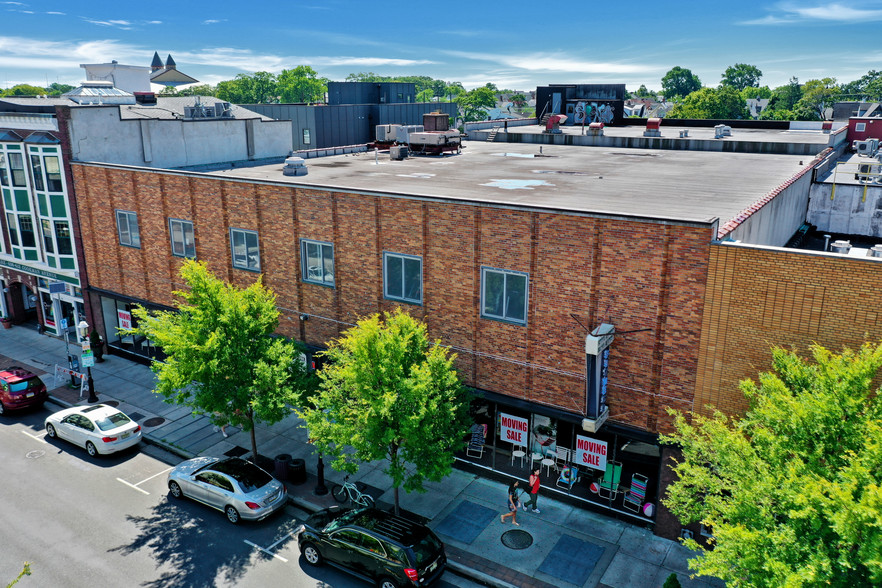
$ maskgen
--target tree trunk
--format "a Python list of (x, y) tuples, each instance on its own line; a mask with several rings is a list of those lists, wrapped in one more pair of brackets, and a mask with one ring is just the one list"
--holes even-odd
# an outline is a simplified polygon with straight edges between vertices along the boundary
[(253, 460), (256, 465), (258, 461), (258, 455), (256, 441), (256, 432), (255, 430), (253, 414), (249, 414), (250, 428), (250, 433), (252, 450)]
[[(399, 495), (399, 486), (396, 484), (394, 488), (394, 513), (396, 516), (400, 516)], [(393, 464), (397, 465), (397, 459), (398, 447), (397, 445), (393, 445), (390, 452), (391, 456), (391, 460)]]

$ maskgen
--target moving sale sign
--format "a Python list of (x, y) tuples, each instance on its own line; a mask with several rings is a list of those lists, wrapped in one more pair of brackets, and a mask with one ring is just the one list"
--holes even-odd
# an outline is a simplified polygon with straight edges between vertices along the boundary
[(520, 445), (527, 445), (528, 423), (527, 419), (500, 413), (500, 440)]
[(584, 437), (577, 435), (576, 440), (577, 443), (575, 461), (576, 464), (600, 470), (605, 471), (607, 459), (607, 443), (590, 438)]

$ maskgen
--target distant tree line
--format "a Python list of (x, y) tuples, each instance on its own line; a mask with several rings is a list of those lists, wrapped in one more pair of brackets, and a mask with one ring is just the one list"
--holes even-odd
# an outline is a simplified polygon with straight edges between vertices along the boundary
[(52, 96), (58, 96), (75, 88), (74, 86), (57, 83), (52, 83), (49, 87), (39, 87), (26, 84), (18, 84), (6, 90), (0, 90), (0, 97), (29, 96), (39, 96), (43, 95)]
[[(701, 80), (687, 68), (677, 66), (668, 71), (661, 80), (662, 90), (665, 100), (677, 104), (666, 114), (667, 118), (738, 119), (751, 118), (745, 102), (749, 99), (769, 99), (769, 104), (759, 115), (759, 120), (796, 120), (815, 121), (823, 119), (825, 110), (838, 101), (849, 100), (882, 100), (882, 72), (873, 69), (860, 79), (838, 86), (836, 79), (831, 77), (809, 80), (801, 85), (797, 77), (792, 77), (788, 83), (773, 89), (759, 85), (762, 74), (761, 70), (753, 65), (737, 63), (722, 72), (720, 84), (716, 87), (703, 86)], [(658, 99), (658, 94), (641, 85), (632, 97)]]

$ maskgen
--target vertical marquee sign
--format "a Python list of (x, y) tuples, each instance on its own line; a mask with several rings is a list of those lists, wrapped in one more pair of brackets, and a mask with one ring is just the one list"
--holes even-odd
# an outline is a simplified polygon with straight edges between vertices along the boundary
[(590, 432), (596, 432), (608, 417), (608, 408), (606, 403), (610, 346), (614, 337), (614, 325), (603, 323), (586, 336), (586, 418), (583, 422), (583, 428)]

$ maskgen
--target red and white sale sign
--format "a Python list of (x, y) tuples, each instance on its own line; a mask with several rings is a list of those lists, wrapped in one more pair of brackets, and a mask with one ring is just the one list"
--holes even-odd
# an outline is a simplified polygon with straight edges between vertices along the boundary
[(119, 328), (124, 329), (131, 329), (131, 316), (130, 312), (123, 310), (118, 310), (117, 312), (118, 316)]
[(529, 427), (527, 419), (500, 413), (500, 440), (519, 445), (527, 445), (527, 436)]
[(577, 444), (575, 462), (576, 464), (600, 470), (605, 471), (607, 459), (607, 443), (602, 441), (577, 435), (576, 438)]

